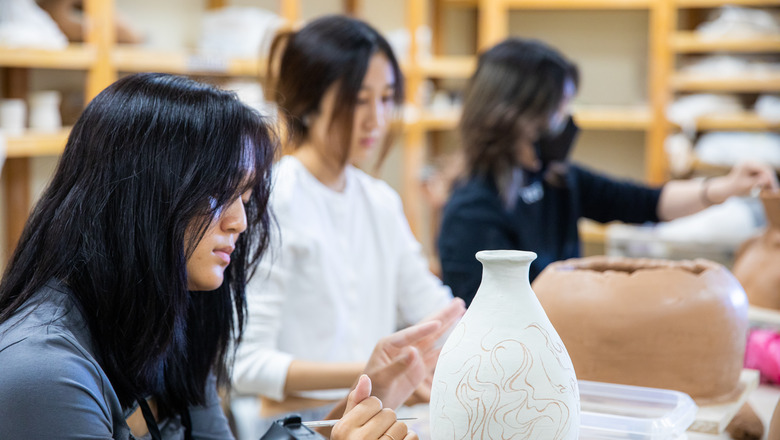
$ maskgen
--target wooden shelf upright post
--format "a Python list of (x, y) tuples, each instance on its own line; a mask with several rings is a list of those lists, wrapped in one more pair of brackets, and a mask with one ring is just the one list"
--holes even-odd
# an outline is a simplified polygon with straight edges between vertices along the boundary
[[(4, 189), (5, 235), (5, 260), (10, 259), (26, 222), (30, 207), (30, 158), (25, 157), (7, 158), (2, 170)], [(9, 68), (4, 71), (2, 96), (9, 98), (26, 99), (28, 90), (28, 70), (23, 68)]]
[(115, 7), (114, 0), (84, 0), (84, 12), (87, 19), (86, 42), (95, 48), (97, 58), (95, 63), (91, 65), (87, 72), (87, 80), (85, 90), (85, 103), (87, 103), (105, 88), (117, 79), (117, 70), (114, 64), (112, 52), (116, 43), (115, 16)]
[(669, 90), (669, 82), (671, 77), (674, 62), (672, 53), (670, 49), (670, 39), (671, 31), (676, 25), (676, 17), (673, 0), (656, 0), (651, 6), (650, 12), (649, 65), (649, 91), (651, 110), (651, 123), (647, 135), (645, 152), (646, 172), (646, 178), (650, 184), (661, 184), (668, 179), (666, 159), (664, 152), (664, 143), (669, 131), (669, 127), (665, 114), (665, 110), (671, 98)]

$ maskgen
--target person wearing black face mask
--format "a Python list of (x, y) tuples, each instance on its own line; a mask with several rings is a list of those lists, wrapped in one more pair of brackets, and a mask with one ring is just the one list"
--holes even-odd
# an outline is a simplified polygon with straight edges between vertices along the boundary
[(491, 249), (514, 249), (534, 251), (539, 257), (531, 264), (531, 281), (551, 262), (580, 256), (577, 222), (582, 216), (601, 222), (617, 220), (629, 223), (657, 222), (689, 215), (734, 195), (746, 195), (754, 188), (777, 188), (776, 174), (767, 166), (751, 163), (737, 165), (729, 175), (702, 181), (671, 181), (661, 187), (653, 188), (627, 181), (619, 181), (584, 168), (570, 161), (569, 154), (577, 138), (578, 129), (568, 110), (569, 104), (576, 92), (580, 76), (577, 67), (557, 51), (542, 42), (513, 38), (498, 44), (480, 55), (477, 68), (465, 91), (464, 108), (459, 127), (463, 145), (464, 168), (443, 211), (441, 228), (437, 243), (444, 282), (452, 288), (453, 293), (470, 303), (481, 281), (481, 264), (473, 257), (477, 251)]

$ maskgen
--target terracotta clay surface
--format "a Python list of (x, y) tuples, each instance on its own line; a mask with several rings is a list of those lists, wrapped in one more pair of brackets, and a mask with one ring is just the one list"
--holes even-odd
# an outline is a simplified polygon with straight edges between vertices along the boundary
[(767, 440), (780, 440), (780, 402), (778, 402), (771, 419), (769, 428), (768, 433)]
[(745, 403), (738, 412), (726, 428), (726, 430), (732, 439), (737, 440), (761, 440), (764, 433), (764, 426), (761, 420), (749, 403)]
[(736, 391), (743, 361), (748, 325), (746, 296), (740, 285), (727, 269), (716, 263), (706, 260), (676, 261), (600, 257), (590, 257), (554, 263), (547, 267), (534, 282), (533, 288), (571, 356), (578, 379), (680, 390), (692, 396), (699, 404), (729, 400)]
[(765, 192), (760, 195), (765, 209), (768, 225), (766, 231), (761, 235), (745, 242), (738, 251), (733, 270), (735, 276), (743, 286), (748, 296), (750, 304), (761, 307), (775, 309), (780, 309), (780, 270), (775, 269), (780, 265), (780, 192)]

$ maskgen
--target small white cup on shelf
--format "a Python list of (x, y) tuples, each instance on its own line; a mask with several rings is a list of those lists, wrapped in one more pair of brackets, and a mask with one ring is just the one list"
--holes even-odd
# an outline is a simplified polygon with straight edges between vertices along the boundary
[(2, 129), (7, 136), (20, 136), (24, 133), (26, 125), (26, 102), (22, 99), (0, 99), (0, 129)]
[(55, 132), (61, 129), (62, 125), (62, 121), (60, 112), (61, 94), (59, 91), (50, 90), (33, 92), (29, 96), (30, 110), (29, 119), (30, 129), (41, 132)]

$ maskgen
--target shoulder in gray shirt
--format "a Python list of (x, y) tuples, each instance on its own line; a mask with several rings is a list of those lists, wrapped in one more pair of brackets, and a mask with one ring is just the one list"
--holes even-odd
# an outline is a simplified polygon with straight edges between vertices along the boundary
[[(136, 408), (122, 408), (110, 382), (96, 359), (88, 329), (82, 315), (68, 291), (57, 283), (50, 283), (32, 298), (10, 319), (0, 325), (0, 439), (133, 439), (125, 419)], [(207, 405), (190, 409), (194, 439), (232, 439), (216, 390), (214, 378), (207, 385)], [(159, 426), (164, 439), (184, 439), (184, 431), (178, 418), (164, 421)]]

